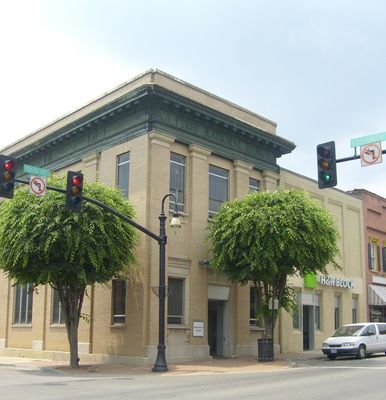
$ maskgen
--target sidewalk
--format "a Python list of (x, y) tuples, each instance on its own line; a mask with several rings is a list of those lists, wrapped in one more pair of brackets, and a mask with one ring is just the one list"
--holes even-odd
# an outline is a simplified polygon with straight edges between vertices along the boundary
[(169, 372), (163, 373), (153, 373), (150, 366), (132, 366), (124, 364), (91, 364), (85, 365), (81, 364), (79, 369), (70, 369), (67, 362), (59, 361), (12, 357), (0, 357), (0, 366), (24, 367), (30, 369), (39, 369), (59, 374), (82, 375), (94, 374), (107, 375), (133, 375), (144, 374), (193, 375), (213, 374), (226, 373), (252, 373), (286, 369), (304, 365), (308, 361), (325, 358), (320, 351), (309, 351), (297, 353), (283, 353), (275, 355), (275, 360), (271, 362), (260, 362), (254, 357), (216, 358), (210, 360), (186, 362), (182, 363), (168, 363)]

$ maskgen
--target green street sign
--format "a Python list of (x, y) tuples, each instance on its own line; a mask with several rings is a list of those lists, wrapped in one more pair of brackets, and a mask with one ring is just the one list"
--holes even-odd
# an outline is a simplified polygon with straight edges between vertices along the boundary
[(383, 133), (379, 133), (366, 136), (358, 138), (352, 139), (351, 140), (351, 148), (358, 147), (368, 144), (379, 142), (386, 140), (386, 132), (381, 132)]
[(35, 166), (24, 164), (23, 169), (24, 172), (33, 175), (38, 176), (47, 177), (50, 175), (50, 171), (46, 169)]

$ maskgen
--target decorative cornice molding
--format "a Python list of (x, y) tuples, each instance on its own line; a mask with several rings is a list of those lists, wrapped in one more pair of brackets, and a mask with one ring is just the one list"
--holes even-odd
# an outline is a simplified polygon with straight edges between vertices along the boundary
[(208, 154), (213, 153), (232, 160), (238, 160), (254, 166), (258, 169), (279, 172), (279, 168), (276, 163), (276, 158), (293, 150), (295, 145), (291, 142), (215, 110), (174, 93), (156, 85), (152, 84), (143, 86), (113, 101), (50, 133), (40, 140), (31, 143), (27, 140), (24, 147), (20, 141), (16, 147), (10, 147), (11, 154), (21, 161), (54, 170), (64, 167), (108, 148), (145, 134), (150, 134), (153, 138), (168, 138), (165, 143), (171, 143), (175, 140), (190, 146), (190, 149), (199, 149), (211, 148)]

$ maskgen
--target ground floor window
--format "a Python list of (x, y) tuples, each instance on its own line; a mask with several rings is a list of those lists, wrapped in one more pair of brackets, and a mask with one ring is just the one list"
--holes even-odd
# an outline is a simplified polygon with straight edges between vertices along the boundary
[(358, 322), (357, 309), (357, 305), (358, 301), (357, 297), (353, 297), (352, 300), (352, 323), (356, 323)]
[(314, 312), (315, 328), (316, 330), (320, 330), (321, 328), (321, 295), (319, 294), (315, 294), (314, 297)]
[(301, 304), (300, 300), (301, 298), (301, 294), (298, 292), (296, 292), (295, 295), (295, 302), (292, 314), (292, 318), (293, 328), (296, 329), (300, 329), (301, 325), (300, 320), (301, 322)]
[(63, 324), (65, 323), (62, 305), (59, 298), (59, 294), (57, 290), (56, 289), (52, 289), (52, 304), (51, 323), (54, 324)]
[(370, 322), (386, 322), (386, 306), (375, 306), (371, 305), (369, 310), (370, 312)]
[(250, 290), (250, 308), (249, 325), (252, 326), (261, 326), (261, 319), (258, 315), (258, 300), (255, 287), (251, 285)]
[(14, 293), (15, 297), (14, 306), (14, 313), (13, 324), (31, 324), (32, 322), (33, 295), (33, 284), (24, 284), (22, 285), (16, 285)]
[(334, 298), (334, 325), (335, 329), (338, 329), (340, 327), (341, 323), (340, 313), (341, 311), (341, 299), (340, 295), (335, 295)]
[(184, 279), (174, 278), (168, 278), (168, 290), (169, 294), (168, 299), (168, 315), (167, 320), (168, 324), (177, 324), (182, 325), (184, 322)]
[(124, 280), (114, 279), (112, 282), (112, 324), (124, 324), (126, 316), (126, 281)]

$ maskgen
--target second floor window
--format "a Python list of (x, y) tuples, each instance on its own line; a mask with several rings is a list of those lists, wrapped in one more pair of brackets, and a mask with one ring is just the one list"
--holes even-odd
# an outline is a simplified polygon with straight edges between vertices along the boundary
[(261, 182), (258, 180), (253, 178), (249, 178), (249, 193), (252, 193), (260, 191), (261, 187)]
[(124, 195), (124, 196), (128, 197), (129, 191), (129, 182), (130, 160), (130, 153), (128, 152), (123, 154), (122, 154), (117, 157), (117, 177), (116, 186), (121, 189), (121, 190)]
[(368, 259), (369, 269), (373, 271), (381, 271), (381, 261), (380, 248), (376, 240), (372, 240), (372, 241), (368, 243)]
[(32, 322), (33, 293), (33, 284), (25, 284), (23, 285), (16, 285), (15, 288), (14, 316), (13, 321), (14, 324), (31, 324)]
[[(178, 206), (178, 211), (184, 212), (185, 204), (185, 172), (186, 158), (183, 156), (175, 153), (171, 153), (170, 160), (170, 192), (176, 195)], [(175, 208), (175, 201), (173, 197), (170, 197), (170, 207), (173, 211)]]
[(126, 317), (126, 281), (124, 280), (114, 279), (112, 282), (112, 324), (124, 324)]
[(229, 197), (229, 172), (226, 170), (213, 165), (209, 165), (209, 217), (210, 217), (217, 213), (220, 207), (223, 202), (228, 201)]

